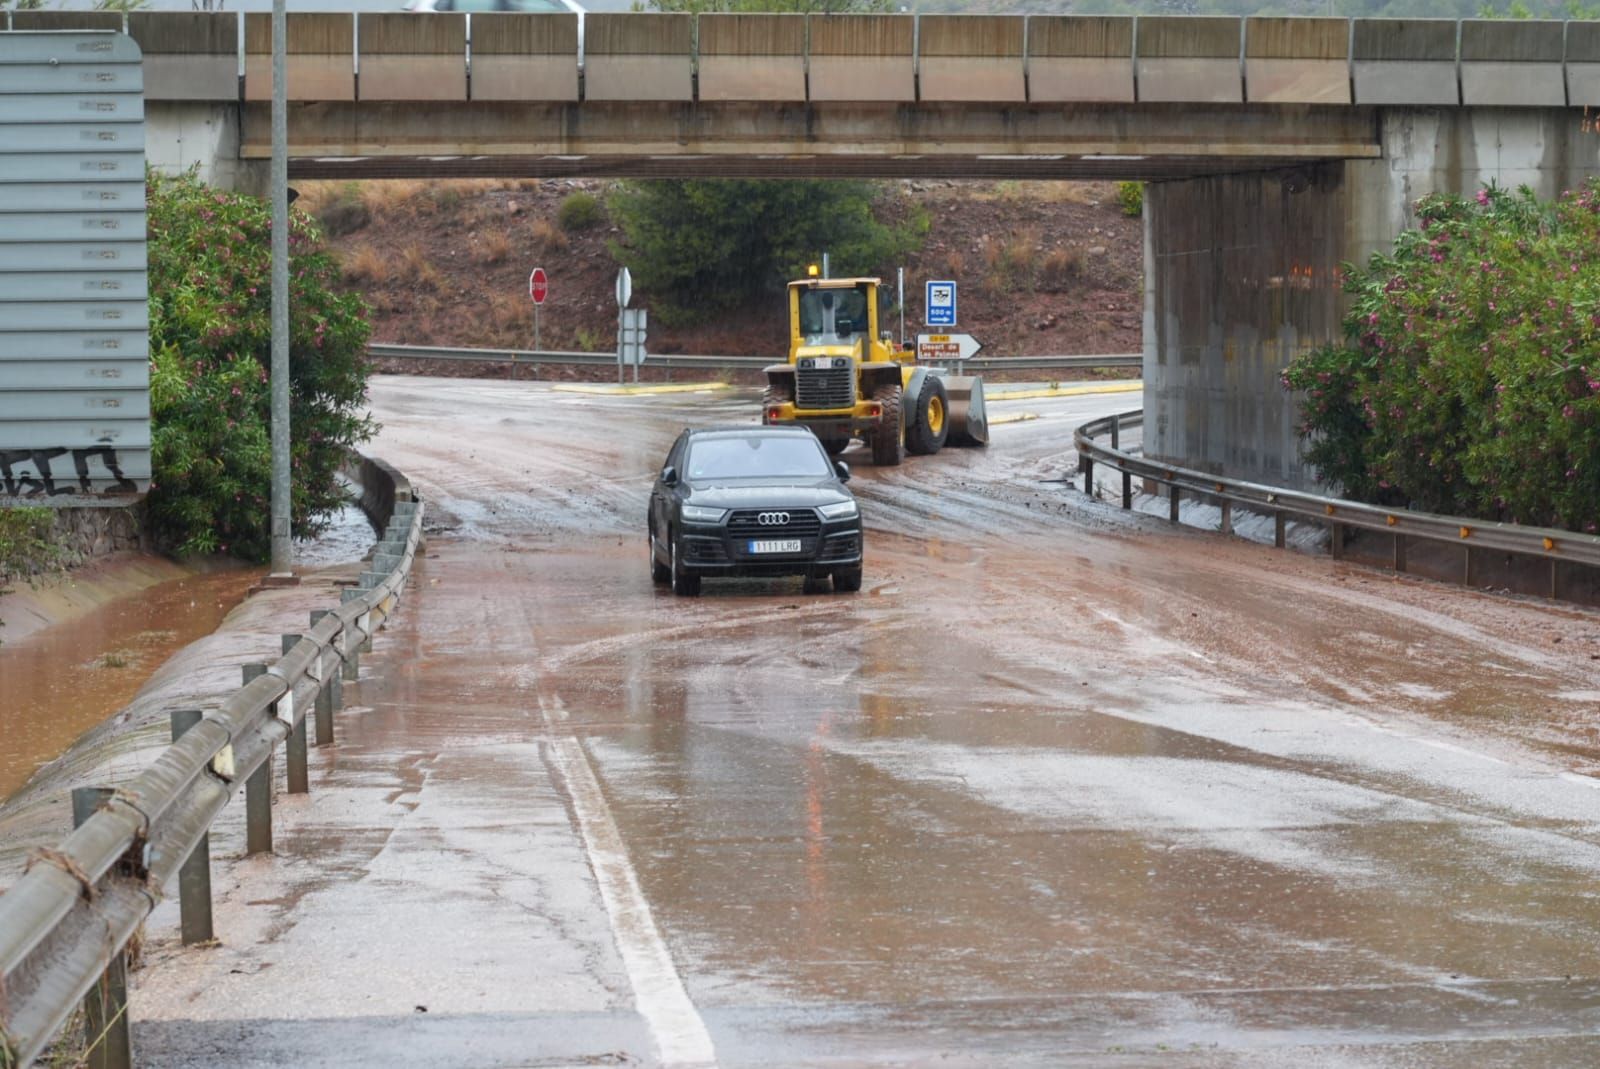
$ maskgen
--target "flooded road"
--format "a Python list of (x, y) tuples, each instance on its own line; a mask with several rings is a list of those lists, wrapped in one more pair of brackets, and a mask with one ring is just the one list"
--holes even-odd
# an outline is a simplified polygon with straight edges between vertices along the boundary
[(1575, 1066), (1600, 1058), (1600, 907), (1600, 628), (1591, 613), (1484, 595), (1229, 540), (1092, 503), (1056, 481), (1072, 470), (1071, 427), (1138, 402), (1136, 393), (1000, 402), (994, 445), (877, 469), (851, 452), (868, 531), (866, 581), (860, 595), (803, 595), (799, 581), (708, 582), (701, 598), (678, 598), (649, 582), (642, 515), (651, 477), (680, 426), (749, 419), (752, 393), (610, 397), (526, 384), (384, 378), (373, 387), (381, 456), (409, 475), (429, 503), (430, 543), (401, 612), (349, 688), (336, 749), (316, 753), (312, 795), (279, 806), (278, 857), (233, 862), (219, 883), (219, 949), (179, 950), (170, 905), (157, 914), (135, 996), (141, 1054), (148, 1065), (778, 1065)]

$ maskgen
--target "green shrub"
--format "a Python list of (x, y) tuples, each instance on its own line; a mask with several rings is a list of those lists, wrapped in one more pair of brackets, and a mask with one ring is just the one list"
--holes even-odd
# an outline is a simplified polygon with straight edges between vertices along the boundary
[(1391, 254), (1375, 254), (1365, 269), (1351, 270), (1345, 285), (1353, 304), (1344, 324), (1345, 340), (1298, 357), (1284, 373), (1284, 385), (1301, 392), (1307, 460), (1351, 497), (1499, 520), (1593, 531), (1600, 516), (1600, 179), (1547, 205), (1525, 188), (1514, 194), (1492, 186), (1471, 198), (1431, 195), (1418, 204), (1419, 227), (1400, 235)]
[(15, 575), (31, 575), (54, 568), (62, 562), (63, 549), (54, 536), (55, 511), (41, 507), (0, 507), (0, 578)]
[(832, 180), (668, 180), (624, 183), (610, 197), (610, 211), (627, 240), (612, 245), (613, 256), (630, 268), (640, 288), (650, 295), (653, 312), (667, 325), (701, 322), (750, 302), (776, 297), (784, 285), (829, 251), (834, 276), (868, 274), (891, 267), (920, 246), (929, 226), (927, 214), (913, 206), (901, 222), (885, 223), (876, 218), (873, 205), (881, 187), (869, 182)]
[(557, 221), (562, 230), (570, 232), (592, 229), (605, 221), (604, 210), (599, 200), (590, 193), (579, 191), (568, 195), (559, 206), (557, 214)]
[(1143, 183), (1134, 181), (1117, 182), (1116, 193), (1118, 202), (1124, 215), (1131, 217), (1137, 217), (1142, 214), (1144, 191)]
[[(148, 200), (153, 481), (148, 501), (149, 531), (158, 543), (181, 554), (220, 552), (251, 560), (265, 560), (269, 551), (270, 208), (264, 200), (208, 189), (191, 173), (170, 178), (150, 172)], [(349, 448), (370, 436), (373, 427), (364, 414), (369, 328), (361, 298), (336, 292), (339, 270), (312, 220), (293, 212), (290, 239), (290, 329), (292, 517), (296, 537), (315, 536), (344, 500), (335, 475)]]

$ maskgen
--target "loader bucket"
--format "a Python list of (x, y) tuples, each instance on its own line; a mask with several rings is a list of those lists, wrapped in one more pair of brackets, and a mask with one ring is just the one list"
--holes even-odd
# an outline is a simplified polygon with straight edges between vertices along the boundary
[(968, 377), (948, 377), (944, 379), (949, 410), (950, 426), (946, 444), (956, 446), (985, 446), (990, 438), (981, 377)]

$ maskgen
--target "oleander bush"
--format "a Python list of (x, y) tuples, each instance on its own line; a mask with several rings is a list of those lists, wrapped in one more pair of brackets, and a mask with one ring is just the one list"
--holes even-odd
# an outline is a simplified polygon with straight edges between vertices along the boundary
[(1301, 355), (1284, 371), (1284, 385), (1301, 393), (1305, 455), (1324, 479), (1352, 498), (1510, 522), (1594, 531), (1600, 519), (1600, 179), (1549, 204), (1525, 188), (1512, 192), (1492, 185), (1469, 198), (1433, 194), (1417, 204), (1418, 227), (1402, 234), (1389, 254), (1375, 254), (1363, 269), (1349, 269), (1345, 285), (1353, 303), (1344, 323), (1345, 340)]
[[(264, 200), (205, 187), (193, 173), (171, 176), (148, 173), (148, 208), (153, 479), (148, 501), (148, 530), (161, 546), (180, 554), (222, 553), (250, 560), (266, 560), (270, 550), (270, 205)], [(335, 476), (348, 449), (369, 437), (374, 425), (365, 417), (369, 325), (361, 298), (337, 292), (340, 270), (312, 217), (292, 210), (290, 236), (290, 334), (292, 518), (296, 538), (318, 534), (345, 499)]]

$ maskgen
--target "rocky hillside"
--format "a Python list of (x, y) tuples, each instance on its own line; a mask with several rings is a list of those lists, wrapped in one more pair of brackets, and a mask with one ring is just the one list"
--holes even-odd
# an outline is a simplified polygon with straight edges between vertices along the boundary
[[(606, 182), (512, 180), (445, 183), (378, 181), (359, 184), (310, 183), (299, 203), (320, 216), (344, 262), (348, 284), (365, 295), (375, 309), (375, 340), (406, 344), (510, 348), (532, 347), (532, 307), (527, 294), (527, 275), (538, 265), (549, 275), (549, 295), (542, 311), (542, 345), (547, 349), (611, 351), (614, 347), (616, 263), (608, 249), (621, 235), (602, 214), (588, 225), (561, 226), (559, 208), (573, 193), (588, 192), (605, 204)], [(1134, 352), (1142, 345), (1142, 243), (1140, 221), (1122, 213), (1112, 184), (936, 181), (887, 183), (878, 210), (890, 216), (920, 205), (931, 218), (928, 240), (907, 266), (907, 331), (914, 334), (921, 324), (923, 280), (946, 277), (960, 282), (960, 329), (980, 339), (988, 356)], [(772, 300), (697, 328), (671, 329), (652, 323), (649, 350), (656, 353), (780, 355), (786, 344), (785, 307), (776, 294)], [(648, 308), (648, 292), (634, 299)]]

